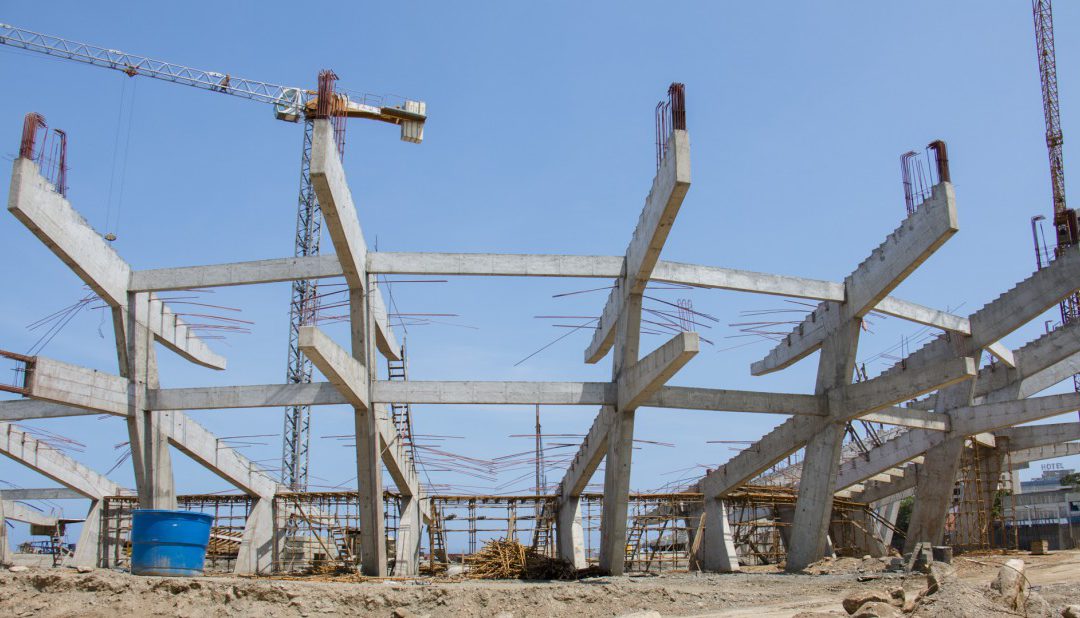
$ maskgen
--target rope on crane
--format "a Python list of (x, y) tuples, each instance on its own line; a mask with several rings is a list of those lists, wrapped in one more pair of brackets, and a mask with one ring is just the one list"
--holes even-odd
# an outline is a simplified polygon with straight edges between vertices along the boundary
[[(118, 109), (110, 175), (109, 189), (107, 194), (105, 231), (104, 238), (110, 242), (116, 240), (121, 217), (127, 165), (130, 151), (130, 146), (137, 90), (137, 81), (132, 81), (130, 98), (127, 93), (127, 79), (122, 84)], [(114, 205), (114, 188), (116, 189), (115, 218), (113, 217)], [(124, 142), (122, 151), (120, 145), (122, 136)], [(118, 163), (119, 157), (119, 174), (117, 173)], [(125, 111), (127, 117), (125, 126)]]

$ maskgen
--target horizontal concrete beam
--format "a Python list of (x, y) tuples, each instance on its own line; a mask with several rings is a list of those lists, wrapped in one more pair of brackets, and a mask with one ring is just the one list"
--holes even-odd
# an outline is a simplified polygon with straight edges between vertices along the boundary
[(95, 412), (123, 416), (128, 415), (128, 380), (122, 377), (44, 357), (38, 356), (33, 359), (33, 370), (27, 373), (28, 396), (34, 399), (81, 408)]
[(1010, 454), (1010, 459), (1014, 466), (1018, 464), (1022, 464), (1035, 461), (1078, 455), (1080, 455), (1080, 443), (1074, 442), (1066, 442), (1021, 450)]
[(948, 359), (932, 366), (880, 376), (844, 387), (840, 416), (846, 419), (851, 419), (892, 406), (953, 384), (974, 378), (977, 372), (975, 359), (967, 357)]
[[(371, 401), (379, 403), (505, 405), (616, 405), (616, 387), (611, 382), (523, 382), (427, 381), (409, 380), (405, 381), (376, 381), (372, 388)], [(307, 384), (287, 384), (155, 389), (148, 390), (148, 408), (156, 410), (196, 410), (271, 407), (339, 405), (349, 403), (333, 385), (326, 381)], [(823, 412), (814, 395), (730, 390), (693, 387), (664, 386), (642, 404), (647, 407), (717, 411), (822, 416)], [(5, 409), (0, 402), (0, 415)]]
[(99, 411), (68, 406), (47, 401), (31, 399), (0, 401), (0, 422), (10, 422), (26, 420), (100, 414)]
[(893, 407), (880, 410), (876, 412), (861, 416), (860, 420), (899, 426), (925, 429), (935, 431), (950, 431), (950, 420), (948, 415), (913, 408)]
[(644, 407), (756, 413), (797, 415), (804, 416), (824, 416), (824, 412), (815, 395), (732, 390), (692, 387), (664, 386), (643, 404)]
[(1062, 414), (1080, 409), (1080, 393), (1067, 393), (1063, 394), (1031, 398), (1009, 402), (996, 402), (961, 408), (948, 412), (952, 418), (952, 434), (968, 436), (985, 432), (989, 432)]
[[(0, 511), (3, 515), (3, 519), (17, 521), (33, 525), (52, 527), (58, 525), (58, 517), (38, 511), (18, 502), (9, 501), (5, 500)], [(1, 520), (0, 525), (4, 525)]]
[(344, 274), (336, 254), (285, 258), (211, 265), (142, 270), (132, 271), (128, 289), (134, 292), (151, 292), (283, 282), (338, 277)]
[(920, 429), (914, 429), (903, 433), (857, 458), (847, 461), (840, 466), (837, 479), (837, 488), (842, 489), (910, 460), (949, 438), (969, 436), (997, 430), (1054, 416), (1080, 408), (1080, 393), (1067, 393), (1023, 400), (979, 405), (955, 409), (948, 413), (952, 420), (952, 430), (948, 432), (939, 432)]
[(304, 384), (284, 384), (152, 389), (148, 390), (148, 408), (155, 410), (205, 410), (270, 407), (340, 405), (349, 403), (337, 387), (327, 381)]
[(970, 334), (970, 323), (968, 318), (960, 316), (900, 299), (892, 296), (888, 296), (880, 301), (873, 309), (874, 312), (896, 317), (920, 324), (937, 328), (945, 331), (956, 332), (962, 334)]
[(99, 499), (105, 496), (118, 495), (123, 491), (119, 485), (57, 450), (41, 442), (11, 423), (0, 423), (0, 453), (18, 462), (56, 482), (77, 492), (90, 499)]
[(667, 342), (629, 368), (624, 369), (617, 382), (617, 409), (624, 412), (634, 410), (641, 406), (687, 363), (697, 354), (700, 348), (699, 335), (695, 332), (684, 332), (676, 335)]
[(1027, 398), (1058, 383), (1080, 371), (1080, 324), (1070, 324), (1054, 330), (1024, 345), (1013, 352), (1015, 368), (1005, 366), (993, 365), (981, 368), (976, 384), (975, 397), (985, 397), (987, 401), (1001, 401)]
[(334, 342), (319, 329), (313, 326), (302, 326), (299, 332), (299, 348), (342, 394), (348, 403), (361, 410), (367, 410), (370, 405), (368, 389), (368, 375), (365, 367), (348, 352)]
[(86, 499), (86, 496), (81, 493), (66, 487), (57, 487), (55, 488), (27, 488), (0, 490), (0, 500), (13, 501), (50, 500), (73, 499)]
[(374, 384), (373, 401), (388, 403), (503, 405), (602, 405), (615, 403), (615, 386), (608, 382), (485, 382), (477, 381), (447, 382), (407, 380), (403, 381), (379, 381)]
[(1068, 422), (1016, 427), (1012, 427), (995, 432), (996, 437), (1008, 439), (1009, 451), (1016, 451), (1059, 443), (1080, 440), (1080, 422)]

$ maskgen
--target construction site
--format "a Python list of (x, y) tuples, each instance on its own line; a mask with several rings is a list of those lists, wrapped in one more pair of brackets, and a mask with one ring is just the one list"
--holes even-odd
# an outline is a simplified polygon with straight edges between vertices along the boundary
[[(13, 616), (115, 615), (644, 616), (1080, 616), (1080, 474), (1080, 396), (1080, 225), (1066, 200), (1064, 124), (1080, 112), (1059, 90), (1052, 2), (1033, 0), (993, 8), (1011, 32), (997, 50), (998, 25), (938, 55), (962, 77), (995, 64), (1001, 91), (981, 87), (936, 71), (894, 105), (919, 117), (828, 127), (858, 113), (896, 114), (870, 85), (862, 100), (819, 121), (816, 84), (778, 104), (773, 80), (800, 80), (798, 51), (766, 72), (724, 66), (748, 85), (735, 96), (712, 69), (682, 71), (682, 46), (706, 45), (693, 31), (653, 59), (664, 67), (587, 79), (562, 72), (568, 102), (513, 101), (552, 96), (505, 76), (507, 94), (453, 102), (460, 91), (439, 80), (433, 98), (365, 95), (346, 88), (361, 79), (326, 40), (279, 64), (284, 75), (308, 74), (305, 85), (286, 86), (117, 50), (120, 26), (71, 34), (0, 22), (0, 57), (17, 95), (0, 106), (11, 170), (1, 241), (8, 249), (0, 341), (0, 611)], [(193, 567), (147, 569), (139, 520), (148, 512), (198, 516), (209, 528)], [(908, 84), (905, 61), (833, 49), (853, 78), (887, 73)], [(892, 20), (900, 56), (920, 45), (899, 17), (858, 12), (851, 23), (874, 21), (885, 51)], [(385, 67), (379, 80), (419, 90), (452, 65), (425, 66), (415, 50), (399, 53), (414, 75), (397, 83)], [(975, 101), (1012, 96), (967, 128), (966, 109), (943, 102), (966, 88)], [(1058, 39), (1080, 32), (1080, 11), (1058, 2)], [(786, 105), (755, 120), (732, 118), (726, 96), (748, 108)], [(534, 115), (535, 105), (574, 117), (565, 128)], [(603, 70), (552, 50), (555, 65)], [(83, 110), (63, 98), (65, 90), (93, 93)], [(533, 58), (497, 34), (514, 63)], [(1028, 150), (990, 153), (1021, 134)], [(719, 145), (734, 123), (748, 140)], [(941, 25), (911, 25), (936, 42)], [(302, 133), (298, 194), (294, 145)], [(626, 91), (596, 92), (635, 79)], [(613, 35), (618, 50), (637, 45)]]

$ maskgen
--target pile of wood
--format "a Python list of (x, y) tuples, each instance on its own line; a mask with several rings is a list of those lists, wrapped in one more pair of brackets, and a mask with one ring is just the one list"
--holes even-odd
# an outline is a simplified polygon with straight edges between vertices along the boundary
[(522, 579), (533, 580), (574, 579), (577, 575), (576, 569), (568, 562), (540, 554), (535, 549), (523, 546), (515, 540), (500, 539), (490, 541), (476, 554), (465, 559), (469, 566), (468, 577), (478, 579)]

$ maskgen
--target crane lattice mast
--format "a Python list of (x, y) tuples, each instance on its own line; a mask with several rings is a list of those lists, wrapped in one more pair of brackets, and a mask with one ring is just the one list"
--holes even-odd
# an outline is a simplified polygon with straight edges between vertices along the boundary
[[(1053, 204), (1053, 221), (1056, 237), (1055, 255), (1059, 255), (1066, 249), (1076, 244), (1078, 237), (1077, 215), (1075, 210), (1068, 208), (1066, 203), (1063, 161), (1063, 138), (1060, 117), (1059, 94), (1056, 67), (1056, 57), (1051, 0), (1032, 0), (1032, 7), (1046, 131), (1045, 136), (1049, 157)], [(1073, 294), (1066, 298), (1060, 305), (1063, 326), (1080, 320), (1080, 295)], [(1080, 393), (1080, 373), (1073, 376), (1074, 389)], [(1039, 248), (1036, 242), (1037, 254)]]
[[(320, 72), (318, 91), (240, 78), (222, 72), (203, 70), (57, 37), (0, 23), (0, 44), (123, 72), (130, 77), (143, 76), (271, 104), (277, 119), (292, 122), (305, 121), (301, 165), (301, 176), (293, 254), (298, 257), (318, 255), (322, 231), (322, 214), (310, 180), (311, 149), (314, 119), (329, 117), (334, 124), (338, 153), (343, 156), (344, 140), (344, 119), (363, 118), (401, 125), (401, 140), (419, 144), (423, 138), (423, 126), (426, 120), (426, 106), (423, 102), (406, 100), (396, 106), (382, 105), (382, 97), (365, 97), (357, 102), (333, 91), (333, 82), (338, 78), (330, 71)], [(283, 429), (281, 478), (283, 484), (295, 491), (307, 490), (310, 431), (310, 407), (294, 406), (286, 409)], [(301, 326), (314, 324), (318, 316), (317, 280), (298, 280), (293, 283), (290, 307), (287, 377), (288, 383), (309, 383), (312, 377), (311, 361), (298, 350), (298, 334)]]

